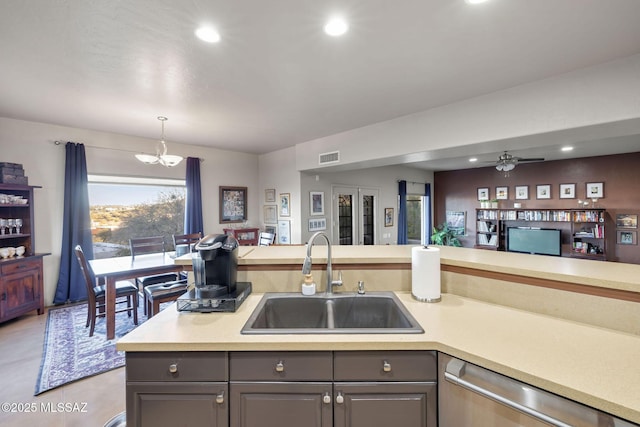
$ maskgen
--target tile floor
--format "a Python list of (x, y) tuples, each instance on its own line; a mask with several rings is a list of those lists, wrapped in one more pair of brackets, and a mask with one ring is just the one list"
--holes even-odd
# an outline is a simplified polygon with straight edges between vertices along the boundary
[[(101, 427), (115, 415), (125, 410), (125, 369), (121, 368), (60, 387), (37, 396), (33, 395), (41, 361), (45, 327), (47, 317), (46, 313), (39, 316), (34, 312), (19, 318), (0, 324), (0, 405), (0, 427), (29, 427), (36, 426), (59, 427)], [(44, 411), (48, 408), (55, 408), (62, 403), (75, 410), (84, 408), (85, 412), (62, 412)], [(13, 409), (33, 408), (36, 412), (26, 413), (6, 412), (5, 403), (14, 404)]]

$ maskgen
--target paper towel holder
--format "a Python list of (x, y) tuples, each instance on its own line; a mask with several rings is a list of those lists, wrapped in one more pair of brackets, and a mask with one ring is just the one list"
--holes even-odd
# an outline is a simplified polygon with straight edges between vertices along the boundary
[(417, 297), (416, 295), (412, 294), (413, 299), (414, 299), (420, 302), (432, 303), (436, 303), (441, 301), (441, 297), (433, 298), (427, 298)]

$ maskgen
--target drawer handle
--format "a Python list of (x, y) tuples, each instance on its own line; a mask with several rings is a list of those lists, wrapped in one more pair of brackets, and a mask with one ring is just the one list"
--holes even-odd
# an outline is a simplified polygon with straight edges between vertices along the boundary
[(331, 402), (331, 398), (329, 393), (327, 391), (323, 396), (323, 403), (328, 404), (332, 403)]
[(336, 403), (339, 404), (343, 404), (344, 402), (344, 397), (342, 393), (340, 392), (339, 391), (336, 397)]
[(173, 374), (177, 373), (178, 371), (178, 366), (175, 362), (174, 364), (169, 365), (169, 372)]
[(383, 361), (383, 371), (386, 372), (391, 372), (392, 370), (391, 365), (387, 360)]
[(221, 404), (225, 403), (224, 402), (224, 391), (221, 391), (216, 397), (216, 403)]
[(285, 370), (283, 361), (279, 361), (276, 365), (275, 368), (276, 372), (284, 372), (284, 370)]

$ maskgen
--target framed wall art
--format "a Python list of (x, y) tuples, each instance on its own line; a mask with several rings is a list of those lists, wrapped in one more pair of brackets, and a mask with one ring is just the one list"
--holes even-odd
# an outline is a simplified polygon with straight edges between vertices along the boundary
[(312, 218), (308, 220), (308, 231), (311, 232), (326, 230), (326, 218)]
[(575, 199), (576, 184), (572, 183), (568, 183), (570, 184), (560, 184), (559, 189), (559, 198), (562, 199)]
[(231, 187), (219, 186), (219, 223), (238, 223), (247, 220), (247, 187)]
[(385, 208), (384, 213), (384, 226), (387, 227), (392, 227), (394, 224), (394, 208)]
[(508, 187), (504, 186), (499, 186), (501, 187), (496, 187), (496, 199), (499, 200), (507, 200), (508, 198)]
[(453, 233), (455, 235), (465, 235), (466, 225), (466, 212), (462, 211), (446, 211), (446, 223), (449, 228)]
[(604, 187), (603, 189), (604, 184), (601, 182), (597, 182), (599, 183), (587, 183), (586, 186), (586, 197), (591, 199), (596, 198), (596, 199), (600, 198), (604, 198)]
[(518, 200), (525, 200), (529, 199), (529, 193), (528, 195), (529, 186), (527, 185), (517, 185), (519, 186), (515, 186), (515, 199)]
[(277, 206), (275, 205), (266, 205), (263, 207), (264, 213), (264, 220), (265, 224), (276, 224), (277, 220)]
[(279, 196), (280, 216), (287, 217), (291, 216), (290, 215), (290, 193), (281, 193)]
[(546, 185), (537, 185), (536, 188), (536, 198), (539, 199), (551, 199), (551, 185), (550, 185), (544, 184)]
[(324, 215), (324, 192), (310, 192), (310, 215), (313, 216), (320, 215)]
[(276, 201), (276, 190), (274, 189), (265, 189), (265, 202), (268, 203), (275, 203)]
[(478, 201), (488, 201), (489, 199), (489, 188), (483, 187), (477, 189), (477, 197)]
[(291, 231), (290, 224), (290, 220), (278, 220), (278, 233), (277, 231), (278, 238), (278, 244), (291, 244), (290, 235)]
[(638, 214), (616, 214), (616, 228), (634, 229), (638, 227)]
[(637, 231), (624, 231), (618, 230), (617, 233), (617, 244), (624, 245), (637, 245)]

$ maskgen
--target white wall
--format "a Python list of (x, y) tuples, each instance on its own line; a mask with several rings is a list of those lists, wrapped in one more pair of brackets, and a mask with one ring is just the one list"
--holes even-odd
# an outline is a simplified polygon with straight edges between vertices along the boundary
[[(276, 189), (276, 202), (268, 205), (278, 204), (279, 200), (279, 194), (286, 193), (290, 193), (290, 203), (291, 217), (282, 217), (278, 206), (278, 220), (289, 220), (291, 224), (291, 244), (301, 244), (301, 219), (300, 173), (295, 168), (295, 149), (291, 147), (259, 156), (259, 190), (260, 210), (266, 204), (265, 199), (265, 189)], [(260, 215), (261, 226), (264, 227), (264, 215), (261, 210)]]
[[(579, 70), (562, 75), (451, 104), (441, 107), (302, 143), (296, 146), (296, 164), (299, 171), (318, 170), (318, 155), (325, 152), (340, 151), (340, 165), (357, 165), (366, 162), (379, 166), (442, 158), (451, 155), (454, 146), (458, 155), (482, 154), (480, 143), (492, 142), (494, 152), (504, 149), (525, 148), (530, 144), (539, 145), (542, 140), (557, 145), (558, 135), (562, 131), (562, 142), (569, 143), (574, 138), (585, 138), (585, 134), (597, 138), (605, 128), (608, 137), (640, 133), (640, 54), (619, 60)], [(508, 140), (511, 147), (504, 146)], [(534, 139), (525, 137), (535, 135)]]
[[(321, 173), (301, 173), (301, 188), (302, 194), (301, 203), (302, 241), (306, 242), (313, 233), (308, 231), (308, 220), (310, 216), (310, 203), (309, 199), (311, 191), (322, 191), (325, 195), (325, 216), (327, 220), (327, 228), (326, 232), (329, 236), (332, 228), (331, 224), (333, 220), (331, 205), (332, 185), (367, 188), (374, 188), (379, 190), (379, 197), (376, 215), (378, 219), (376, 232), (377, 238), (377, 244), (397, 244), (397, 225), (398, 205), (397, 201), (398, 189), (398, 180), (407, 180), (407, 193), (412, 194), (424, 194), (424, 183), (431, 183), (433, 189), (433, 172), (402, 166), (388, 166), (343, 172)], [(394, 208), (394, 227), (384, 227), (384, 208)], [(414, 185), (409, 182), (421, 183)]]
[[(88, 172), (92, 174), (102, 174), (185, 179), (185, 161), (172, 169), (157, 165), (143, 165), (132, 156), (137, 152), (155, 152), (156, 140), (68, 127), (16, 120), (0, 117), (0, 161), (22, 164), (29, 179), (29, 184), (43, 186), (35, 191), (35, 250), (52, 254), (44, 258), (44, 274), (45, 304), (51, 305), (58, 277), (62, 236), (65, 153), (64, 145), (54, 145), (55, 140), (85, 143), (86, 148)], [(168, 142), (169, 153), (204, 159), (201, 167), (204, 233), (221, 233), (223, 225), (219, 223), (219, 186), (248, 186), (248, 221), (250, 225), (260, 225), (262, 214), (262, 206), (258, 188), (258, 155), (226, 151), (204, 147)]]

